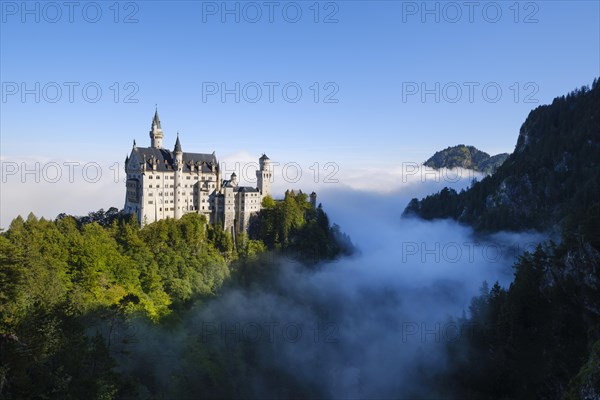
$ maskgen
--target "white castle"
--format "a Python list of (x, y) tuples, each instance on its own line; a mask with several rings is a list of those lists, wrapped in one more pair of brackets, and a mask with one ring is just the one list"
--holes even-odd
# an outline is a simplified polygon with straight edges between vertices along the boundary
[(259, 160), (259, 170), (256, 171), (257, 187), (239, 186), (235, 172), (231, 174), (230, 180), (222, 180), (220, 169), (215, 153), (209, 154), (183, 152), (178, 134), (175, 144), (174, 151), (170, 151), (162, 147), (163, 133), (157, 110), (152, 121), (150, 133), (151, 147), (137, 147), (134, 139), (132, 151), (125, 161), (125, 169), (127, 177), (126, 186), (125, 213), (135, 215), (141, 226), (166, 218), (178, 218), (187, 213), (197, 213), (205, 216), (210, 224), (221, 224), (226, 231), (238, 232), (247, 231), (251, 215), (260, 211), (263, 197), (270, 195), (270, 180), (272, 176), (269, 165), (269, 159), (264, 153)]

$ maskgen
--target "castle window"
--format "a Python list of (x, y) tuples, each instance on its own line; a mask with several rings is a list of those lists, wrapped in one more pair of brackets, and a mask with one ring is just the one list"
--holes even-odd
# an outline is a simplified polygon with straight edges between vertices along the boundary
[(149, 199), (148, 204), (153, 204), (153, 202), (154, 201), (150, 200)]

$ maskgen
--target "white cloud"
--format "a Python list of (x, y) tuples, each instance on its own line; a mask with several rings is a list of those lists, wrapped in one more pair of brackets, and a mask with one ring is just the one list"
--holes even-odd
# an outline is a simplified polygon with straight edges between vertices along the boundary
[[(123, 161), (64, 160), (47, 157), (23, 157), (10, 159), (3, 156), (1, 160), (0, 226), (6, 228), (12, 219), (19, 215), (25, 216), (31, 212), (40, 217), (53, 218), (63, 212), (76, 215), (85, 215), (91, 211), (113, 207), (122, 208), (125, 194)], [(446, 185), (458, 189), (468, 186), (473, 176), (482, 176), (469, 170), (445, 170), (437, 171), (412, 163), (401, 163), (397, 165), (381, 166), (339, 164), (334, 162), (324, 163), (271, 159), (273, 174), (272, 193), (275, 198), (282, 197), (285, 190), (290, 189), (321, 193), (347, 189), (388, 194), (398, 192), (414, 191), (416, 198), (439, 190)], [(228, 179), (231, 172), (236, 172), (241, 185), (256, 186), (255, 172), (258, 167), (258, 155), (243, 151), (223, 155), (219, 159), (224, 177)]]

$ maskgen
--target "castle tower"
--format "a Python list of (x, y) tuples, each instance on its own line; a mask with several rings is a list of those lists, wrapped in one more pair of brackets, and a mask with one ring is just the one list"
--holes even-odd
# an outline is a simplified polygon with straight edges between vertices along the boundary
[(152, 124), (151, 129), (149, 133), (151, 140), (151, 147), (159, 149), (162, 148), (163, 131), (162, 130), (158, 114), (156, 109)]
[(182, 149), (179, 138), (179, 134), (177, 132), (177, 139), (175, 145), (174, 151), (173, 153), (175, 157), (174, 164), (174, 206), (174, 215), (175, 219), (179, 219), (182, 215), (182, 210), (181, 197), (180, 193), (183, 180), (182, 174), (183, 166), (183, 154)]
[(270, 160), (264, 153), (259, 160), (259, 170), (256, 171), (257, 181), (257, 187), (262, 197), (270, 195), (270, 180), (272, 176), (270, 169)]
[(310, 195), (310, 203), (313, 208), (317, 208), (316, 207), (317, 194), (313, 191)]
[(231, 175), (231, 180), (230, 178), (231, 185), (235, 187), (236, 186), (238, 185), (237, 176), (235, 172), (234, 171)]

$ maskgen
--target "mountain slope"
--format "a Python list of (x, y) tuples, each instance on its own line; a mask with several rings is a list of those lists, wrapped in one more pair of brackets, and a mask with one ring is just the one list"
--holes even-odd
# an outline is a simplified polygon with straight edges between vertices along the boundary
[(600, 86), (596, 79), (591, 90), (585, 87), (555, 99), (550, 105), (541, 106), (531, 111), (521, 128), (515, 150), (494, 174), (473, 185), (469, 190), (459, 193), (449, 189), (421, 200), (413, 199), (406, 209), (406, 214), (415, 214), (425, 219), (450, 218), (472, 225), (478, 230), (521, 229), (535, 229), (546, 230), (558, 224), (570, 224), (575, 220), (580, 220), (600, 198)]
[(600, 85), (595, 79), (591, 90), (584, 88), (555, 99), (551, 105), (541, 106), (531, 112), (521, 129), (515, 151), (496, 173), (473, 185), (469, 190), (459, 193), (447, 188), (422, 200), (412, 199), (405, 213), (419, 215), (425, 218), (452, 218), (471, 224), (480, 230), (521, 229), (540, 229), (560, 231), (560, 243), (551, 242), (540, 245), (532, 252), (523, 254), (514, 265), (515, 277), (509, 288), (502, 288), (497, 282), (491, 289), (484, 281), (480, 296), (474, 298), (469, 308), (469, 316), (460, 318), (458, 324), (477, 328), (447, 344), (448, 357), (453, 360), (453, 365), (431, 385), (438, 385), (440, 393), (449, 393), (451, 398), (548, 399), (597, 399), (600, 392), (600, 249)]

